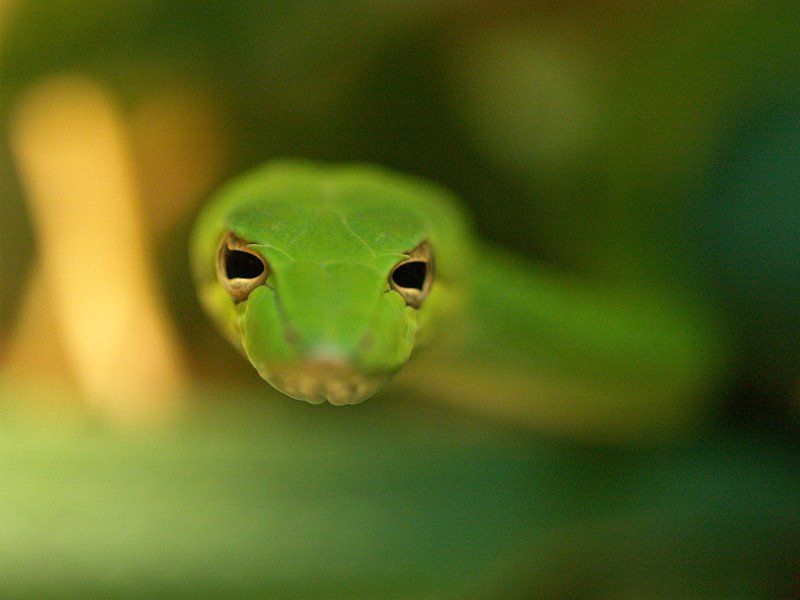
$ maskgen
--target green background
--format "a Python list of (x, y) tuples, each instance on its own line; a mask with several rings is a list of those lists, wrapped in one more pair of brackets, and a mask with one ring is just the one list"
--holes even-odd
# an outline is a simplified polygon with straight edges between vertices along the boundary
[[(195, 303), (185, 256), (191, 214), (155, 241), (163, 287), (198, 375), (194, 401), (179, 423), (143, 432), (114, 428), (81, 411), (68, 410), (60, 417), (0, 412), (0, 596), (115, 597), (219, 596), (302, 597), (785, 598), (798, 591), (800, 522), (798, 395), (800, 343), (800, 13), (793, 2), (584, 3), (289, 2), (57, 2), (10, 2), (1, 28), (0, 348), (8, 345), (36, 247), (7, 143), (9, 116), (20, 93), (43, 76), (68, 69), (94, 76), (132, 107), (151, 91), (189, 82), (211, 90), (233, 144), (220, 178), (278, 156), (370, 161), (427, 176), (458, 193), (485, 238), (556, 270), (626, 286), (669, 288), (706, 307), (731, 341), (721, 406), (703, 424), (670, 439), (594, 446), (432, 408), (423, 400), (385, 397), (346, 411), (314, 408), (269, 396), (210, 329)], [(17, 407), (26, 397), (69, 395), (5, 382), (0, 389), (0, 404)], [(243, 383), (225, 387), (234, 373)]]

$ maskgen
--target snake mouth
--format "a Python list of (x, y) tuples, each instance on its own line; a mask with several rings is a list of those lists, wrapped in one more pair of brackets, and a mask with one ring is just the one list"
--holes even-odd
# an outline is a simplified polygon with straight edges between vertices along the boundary
[(304, 360), (292, 363), (271, 365), (261, 372), (261, 376), (277, 390), (293, 398), (316, 404), (327, 402), (334, 405), (356, 404), (374, 395), (389, 379), (389, 375), (368, 374), (356, 369), (349, 362), (336, 360)]

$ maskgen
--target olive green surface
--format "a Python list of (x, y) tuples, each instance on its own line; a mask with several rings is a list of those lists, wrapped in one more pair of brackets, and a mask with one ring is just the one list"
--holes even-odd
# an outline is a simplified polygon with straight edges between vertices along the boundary
[[(395, 397), (351, 407), (314, 406), (277, 396), (267, 403), (259, 392), (207, 391), (195, 397), (172, 423), (138, 428), (111, 426), (76, 410), (0, 413), (0, 579), (3, 597), (75, 597), (452, 598), (519, 597), (588, 598), (775, 598), (787, 591), (799, 537), (797, 457), (770, 443), (714, 434), (664, 445), (610, 449), (588, 448), (474, 420)], [(4, 384), (0, 396), (20, 400), (32, 393)]]

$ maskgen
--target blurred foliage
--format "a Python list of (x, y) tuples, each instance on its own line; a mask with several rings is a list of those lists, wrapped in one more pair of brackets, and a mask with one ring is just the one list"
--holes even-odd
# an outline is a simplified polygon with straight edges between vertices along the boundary
[(445, 598), (783, 598), (796, 560), (799, 482), (794, 455), (774, 444), (715, 435), (704, 441), (645, 448), (605, 450), (564, 444), (399, 402), (397, 398), (379, 399), (352, 409), (263, 402), (262, 395), (227, 389), (207, 396), (180, 425), (122, 434), (77, 417), (43, 422), (4, 411), (0, 423), (0, 459), (5, 483), (0, 491), (0, 579), (7, 597), (94, 597)]
[(744, 376), (772, 389), (783, 390), (787, 382), (796, 381), (800, 368), (798, 345), (800, 338), (800, 320), (797, 316), (800, 302), (800, 151), (800, 82), (796, 79), (777, 92), (770, 89), (726, 137), (716, 164), (703, 175), (695, 230), (699, 272), (710, 287), (724, 298), (726, 306), (736, 316), (747, 356)]
[[(514, 3), (240, 1), (187, 3), (58, 0), (46, 3), (18, 1), (8, 6), (0, 37), (0, 351), (6, 349), (37, 251), (7, 144), (10, 115), (20, 94), (41, 77), (69, 69), (97, 78), (122, 98), (129, 114), (162, 90), (198, 90), (225, 125), (226, 160), (218, 179), (275, 156), (374, 161), (432, 178), (462, 196), (484, 237), (553, 268), (631, 286), (676, 288), (714, 313), (735, 344), (728, 394), (734, 415), (721, 415), (712, 428), (727, 430), (735, 442), (712, 435), (668, 448), (596, 449), (568, 447), (486, 424), (453, 425), (446, 416), (424, 418), (377, 400), (353, 413), (311, 412), (307, 406), (249, 408), (236, 392), (217, 399), (227, 407), (179, 430), (137, 436), (79, 423), (74, 429), (7, 422), (0, 434), (0, 468), (6, 481), (0, 506), (0, 553), (1, 581), (12, 581), (21, 595), (61, 591), (65, 597), (152, 583), (158, 593), (263, 592), (384, 597), (774, 597), (787, 594), (789, 575), (798, 571), (798, 390), (800, 379), (800, 44), (800, 14), (794, 1), (657, 3)], [(186, 262), (186, 240), (192, 217), (189, 205), (182, 220), (154, 236), (167, 296), (188, 348), (210, 348), (192, 356), (212, 373), (236, 372), (249, 382), (256, 376), (223, 345), (196, 308)]]

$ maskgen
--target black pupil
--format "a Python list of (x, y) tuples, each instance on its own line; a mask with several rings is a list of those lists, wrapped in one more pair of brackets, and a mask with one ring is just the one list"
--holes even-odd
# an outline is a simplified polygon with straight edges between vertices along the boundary
[(425, 282), (427, 269), (427, 263), (423, 261), (412, 261), (400, 265), (395, 268), (392, 274), (392, 279), (397, 286), (405, 288), (413, 288), (422, 290)]
[(236, 250), (232, 250), (227, 253), (225, 261), (226, 276), (230, 279), (236, 278), (251, 279), (258, 277), (264, 272), (264, 264), (260, 259), (252, 254), (245, 252)]

